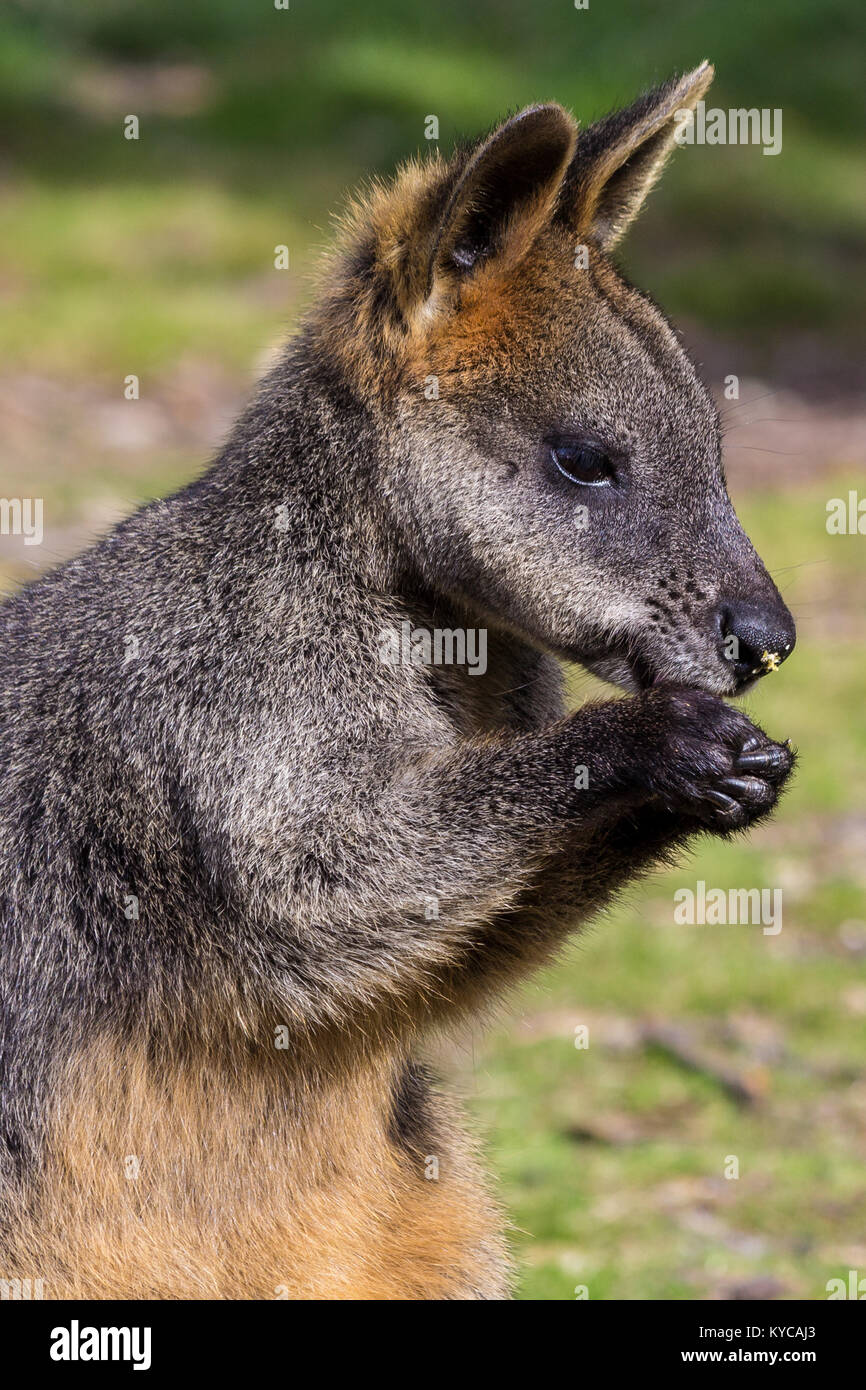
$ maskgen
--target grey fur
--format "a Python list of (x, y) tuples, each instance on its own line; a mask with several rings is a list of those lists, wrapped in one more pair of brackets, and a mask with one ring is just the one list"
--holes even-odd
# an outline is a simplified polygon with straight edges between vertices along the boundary
[[(144, 1039), (152, 1050), (268, 1044), (276, 1021), (290, 1026), (299, 1092), (371, 1055), (393, 1055), (396, 1085), (407, 1057), (430, 1026), (473, 1010), (546, 956), (622, 884), (705, 828), (723, 834), (769, 811), (792, 759), (719, 699), (738, 685), (720, 654), (711, 615), (730, 596), (784, 616), (783, 604), (734, 516), (722, 479), (717, 414), (661, 313), (613, 273), (602, 232), (580, 227), (576, 211), (613, 137), (586, 132), (572, 158), (564, 117), (528, 115), (552, 150), (529, 191), (555, 197), (510, 284), (526, 287), (524, 328), (441, 370), (439, 400), (426, 401), (415, 377), (400, 374), (377, 396), (334, 344), (338, 330), (350, 339), (360, 280), (373, 274), (363, 236), (335, 267), (324, 302), (267, 377), (218, 459), (200, 481), (138, 512), (84, 554), (22, 590), (0, 609), (2, 997), (0, 1169), (7, 1194), (34, 1181), (64, 1063), (103, 1031)], [(468, 164), (465, 153), (445, 168), (423, 213), (437, 233), (431, 295), (459, 338), (463, 289), (475, 273), (495, 275), (514, 180), (508, 151), (498, 187), (506, 209), (471, 227), (449, 265), (443, 260), (442, 211)], [(391, 666), (380, 661), (380, 633), (406, 622), (417, 628), (487, 628), (489, 669), (479, 678), (458, 667)], [(629, 496), (616, 503), (583, 493), (550, 470), (545, 441), (553, 427), (586, 430), (629, 460)], [(579, 660), (634, 694), (565, 716), (557, 654)], [(652, 94), (614, 126), (617, 142), (640, 147), (648, 109), (667, 119), (683, 84)], [(725, 791), (747, 740), (767, 757), (745, 791)], [(486, 1254), (461, 1296), (497, 1295), (503, 1274)], [(572, 267), (576, 227), (591, 247), (590, 269), (579, 280)], [(368, 349), (385, 380), (390, 337)], [(575, 526), (576, 503), (589, 504), (588, 529)], [(575, 787), (576, 768), (588, 768), (588, 786)]]

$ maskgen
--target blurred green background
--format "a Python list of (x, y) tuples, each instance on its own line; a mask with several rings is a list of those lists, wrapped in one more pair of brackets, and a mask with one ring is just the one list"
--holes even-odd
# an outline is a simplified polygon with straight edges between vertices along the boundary
[[(711, 106), (782, 108), (783, 152), (770, 158), (753, 146), (681, 149), (623, 253), (626, 270), (676, 318), (715, 387), (731, 372), (740, 378), (740, 400), (724, 402), (727, 468), (736, 505), (799, 621), (797, 654), (748, 701), (755, 718), (800, 746), (800, 774), (777, 819), (746, 841), (701, 844), (688, 864), (637, 887), (548, 973), (522, 990), (495, 1029), (445, 1049), (440, 1061), (475, 1113), (512, 1219), (523, 1298), (570, 1299), (585, 1284), (591, 1298), (825, 1297), (826, 1280), (866, 1269), (866, 854), (864, 660), (865, 536), (827, 534), (826, 502), (864, 484), (863, 344), (866, 318), (863, 18), (858, 0), (697, 3), (693, 0), (594, 0), (581, 12), (568, 0), (440, 0), (434, 5), (293, 0), (285, 12), (264, 0), (12, 1), (0, 13), (0, 393), (3, 495), (45, 498), (45, 545), (0, 536), (0, 581), (8, 588), (74, 551), (135, 505), (194, 476), (215, 448), (271, 346), (290, 329), (310, 292), (308, 273), (349, 188), (425, 147), (425, 117), (438, 116), (442, 149), (531, 100), (559, 99), (585, 122), (707, 56), (717, 67)], [(759, 926), (675, 926), (672, 893), (701, 879), (711, 887), (782, 888), (784, 930), (766, 937)], [(123, 378), (140, 376), (141, 400), (124, 401)], [(126, 115), (140, 117), (140, 140), (122, 138)], [(274, 246), (289, 246), (290, 269), (274, 269)], [(589, 1048), (574, 1047), (574, 1028), (589, 1025)], [(595, 688), (575, 673), (575, 702)]]

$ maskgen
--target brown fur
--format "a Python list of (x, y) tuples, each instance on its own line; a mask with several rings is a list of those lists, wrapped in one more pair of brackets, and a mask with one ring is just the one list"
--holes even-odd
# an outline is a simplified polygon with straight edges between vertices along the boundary
[[(58, 1091), (38, 1189), (15, 1223), (14, 1241), (3, 1251), (6, 1268), (39, 1271), (47, 1297), (105, 1299), (407, 1299), (476, 1297), (478, 1268), (492, 1272), (493, 1291), (503, 1295), (501, 1221), (487, 1195), (471, 1150), (454, 1122), (440, 1127), (434, 1146), (439, 1179), (424, 1177), (429, 1155), (400, 1153), (388, 1131), (394, 1063), (387, 1057), (345, 1077), (302, 1089), (287, 1053), (238, 1056), (229, 1066), (223, 1053), (168, 1064), (147, 1058), (139, 1048), (104, 1037), (68, 1066)], [(128, 1176), (129, 1161), (138, 1163), (137, 1176)]]

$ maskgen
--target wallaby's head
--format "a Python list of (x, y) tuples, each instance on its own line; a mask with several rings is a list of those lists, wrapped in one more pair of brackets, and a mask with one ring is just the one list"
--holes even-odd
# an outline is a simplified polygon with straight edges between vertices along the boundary
[(724, 484), (718, 418), (713, 402), (660, 310), (619, 275), (608, 258), (662, 169), (684, 115), (706, 92), (713, 70), (705, 64), (583, 131), (556, 103), (526, 109), (450, 160), (411, 165), (358, 210), (319, 323), (370, 407), (382, 437), (381, 490), (394, 528), (418, 573), (432, 590), (465, 600), (487, 617), (629, 689), (664, 680), (731, 695), (787, 657), (795, 642), (794, 621), (736, 518)]

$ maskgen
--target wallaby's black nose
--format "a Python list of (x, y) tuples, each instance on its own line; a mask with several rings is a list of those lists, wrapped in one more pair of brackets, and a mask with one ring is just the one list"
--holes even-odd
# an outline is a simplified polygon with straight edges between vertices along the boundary
[(716, 619), (724, 655), (734, 666), (738, 683), (742, 684), (773, 671), (789, 656), (795, 645), (796, 635), (794, 620), (785, 606), (780, 602), (772, 606), (762, 607), (735, 600), (723, 603), (717, 611)]

